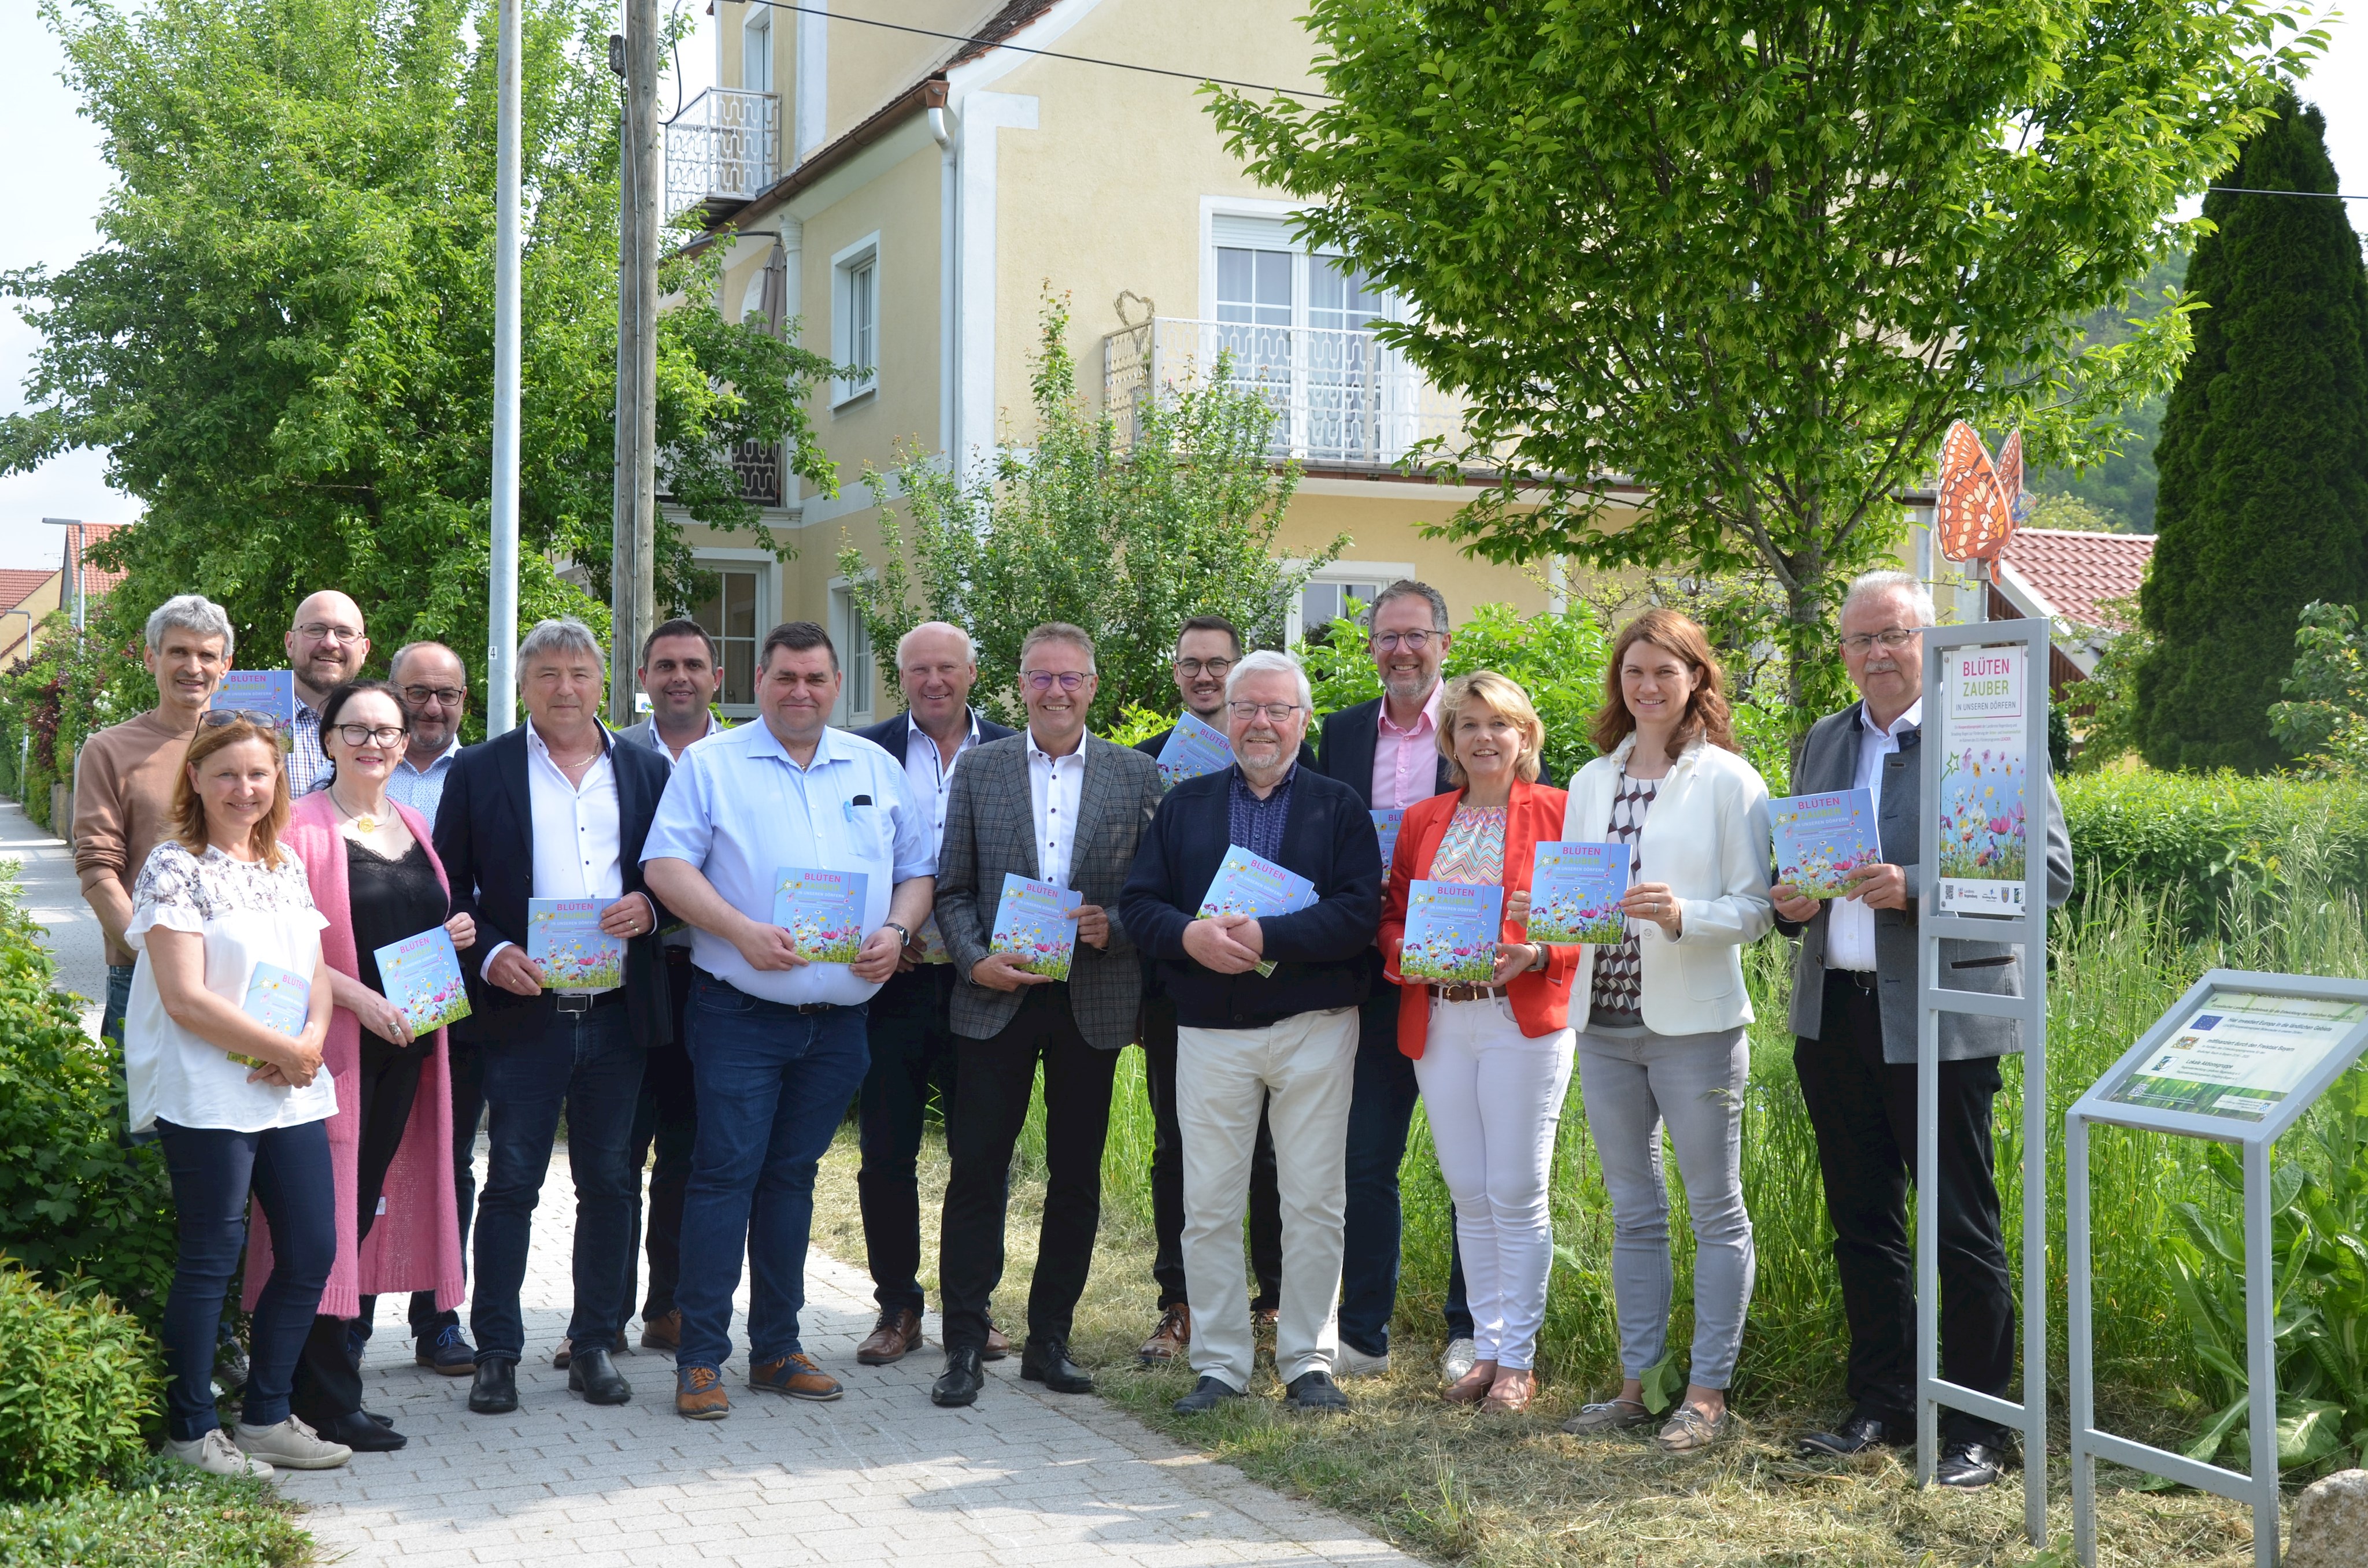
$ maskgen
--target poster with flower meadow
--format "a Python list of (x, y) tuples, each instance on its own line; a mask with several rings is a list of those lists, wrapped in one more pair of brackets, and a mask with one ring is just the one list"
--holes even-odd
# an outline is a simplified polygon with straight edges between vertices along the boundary
[(599, 918), (612, 900), (529, 898), (527, 956), (542, 968), (548, 990), (587, 991), (613, 988), (623, 984), (625, 940), (601, 931)]
[(1628, 889), (1633, 851), (1630, 846), (1613, 843), (1540, 842), (1536, 846), (1531, 886), (1531, 903), (1526, 935), (1532, 943), (1619, 945), (1626, 936), (1626, 921), (1619, 906)]
[(1822, 900), (1842, 896), (1855, 869), (1881, 862), (1871, 790), (1852, 790), (1822, 794), (1771, 799), (1770, 805), (1777, 883), (1792, 885), (1802, 896)]
[(2031, 760), (2028, 755), (2028, 651), (2021, 645), (1951, 647), (1941, 653), (1946, 714), (1939, 806), (1939, 907), (1943, 913), (2022, 915), (2027, 861), (2025, 804)]
[(1077, 937), (1076, 911), (1083, 902), (1080, 892), (1006, 872), (989, 943), (990, 951), (1014, 954), (1028, 971), (1059, 981), (1069, 978)]
[[(1238, 846), (1230, 846), (1197, 912), (1201, 919), (1225, 915), (1245, 915), (1260, 921), (1310, 907), (1318, 902), (1313, 882)], [(1262, 977), (1271, 977), (1278, 964), (1272, 960), (1261, 960), (1256, 969)]]
[(425, 1037), (438, 1028), (472, 1015), (454, 947), (446, 929), (440, 926), (374, 950), (385, 996), (402, 1011), (415, 1038)]
[(1223, 770), (1234, 761), (1229, 739), (1224, 733), (1188, 710), (1183, 712), (1161, 750), (1157, 762), (1163, 790), (1189, 778)]
[(1501, 937), (1504, 889), (1500, 886), (1417, 880), (1411, 884), (1399, 969), (1402, 978), (1452, 984), (1487, 984), (1493, 983), (1496, 948)]
[(794, 949), (811, 962), (849, 964), (857, 959), (863, 944), (868, 873), (793, 868), (780, 868), (774, 874), (773, 924), (790, 933)]

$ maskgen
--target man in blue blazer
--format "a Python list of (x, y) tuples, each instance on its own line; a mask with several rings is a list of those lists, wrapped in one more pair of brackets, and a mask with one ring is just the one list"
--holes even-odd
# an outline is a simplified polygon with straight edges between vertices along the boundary
[[(516, 1409), (515, 1368), (524, 1350), (519, 1295), (528, 1259), (530, 1221), (564, 1108), (576, 1199), (568, 1386), (594, 1403), (625, 1403), (632, 1391), (609, 1359), (630, 1310), (624, 1282), (637, 1181), (627, 1153), (647, 1050), (672, 1039), (666, 984), (655, 933), (666, 916), (642, 881), (641, 848), (667, 781), (666, 763), (643, 747), (618, 744), (598, 718), (605, 679), (601, 651), (589, 628), (571, 618), (541, 621), (520, 644), (518, 678), (529, 722), (459, 755), (445, 786), (434, 835), (455, 905), (475, 921), (476, 943), (459, 954), (473, 1013), (457, 1028), (482, 1053), (489, 1138), (489, 1176), (477, 1202), (472, 1324), (478, 1346), (470, 1409), (497, 1415)], [(598, 930), (625, 943), (622, 983), (552, 985), (543, 965), (529, 957), (530, 899), (577, 900), (598, 909)]]
[[(895, 971), (871, 1001), (867, 1020), (870, 1062), (859, 1098), (859, 1201), (880, 1317), (857, 1350), (859, 1364), (891, 1364), (923, 1344), (917, 1158), (932, 1085), (946, 1113), (955, 1106), (956, 1041), (949, 1018), (956, 971), (932, 916), (907, 947)], [(978, 678), (974, 645), (964, 629), (939, 620), (915, 627), (897, 642), (896, 665), (908, 711), (855, 733), (882, 748), (903, 767), (908, 797), (930, 823), (933, 857), (942, 844), (956, 765), (973, 747), (1016, 733), (984, 717), (967, 700)], [(1008, 1355), (1008, 1341), (990, 1325), (983, 1360)]]

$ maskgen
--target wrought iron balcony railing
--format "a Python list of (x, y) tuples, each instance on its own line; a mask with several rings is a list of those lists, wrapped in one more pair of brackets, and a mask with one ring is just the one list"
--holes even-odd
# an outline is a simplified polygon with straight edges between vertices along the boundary
[(733, 465), (738, 477), (741, 499), (759, 506), (777, 506), (782, 504), (781, 461), (782, 450), (780, 444), (748, 441), (740, 444), (734, 453)]
[(1118, 421), (1122, 441), (1139, 435), (1144, 400), (1214, 376), (1223, 358), (1229, 386), (1265, 397), (1277, 415), (1269, 442), (1273, 454), (1319, 467), (1388, 468), (1429, 437), (1461, 433), (1463, 402), (1433, 387), (1398, 351), (1383, 344), (1372, 331), (1276, 326), (1174, 318), (1155, 318), (1104, 338), (1105, 406)]
[(773, 182), (780, 174), (780, 102), (777, 95), (712, 87), (699, 94), (666, 129), (664, 218), (669, 223), (691, 208), (705, 208), (711, 219), (738, 209)]

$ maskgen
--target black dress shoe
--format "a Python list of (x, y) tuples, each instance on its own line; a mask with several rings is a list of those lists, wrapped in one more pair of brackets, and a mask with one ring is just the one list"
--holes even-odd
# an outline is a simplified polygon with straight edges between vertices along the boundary
[(1212, 1376), (1203, 1375), (1190, 1392), (1175, 1402), (1171, 1408), (1178, 1415), (1191, 1415), (1204, 1414), (1214, 1409), (1226, 1401), (1244, 1398), (1243, 1392)]
[(930, 1396), (933, 1403), (941, 1407), (962, 1407), (973, 1404), (984, 1384), (981, 1350), (974, 1346), (963, 1346), (949, 1350), (942, 1372), (933, 1384)]
[(392, 1429), (395, 1423), (392, 1416), (365, 1410), (361, 1413), (382, 1427)]
[(505, 1414), (513, 1412), (518, 1407), (515, 1379), (515, 1360), (505, 1358), (492, 1358), (478, 1363), (468, 1402), (470, 1411), (479, 1414)]
[(1913, 1420), (1896, 1420), (1863, 1412), (1854, 1413), (1836, 1432), (1813, 1432), (1799, 1439), (1795, 1452), (1801, 1457), (1853, 1457), (1881, 1447), (1907, 1448), (1913, 1446)]
[(343, 1445), (358, 1452), (389, 1452), (404, 1449), (408, 1439), (362, 1411), (344, 1413), (329, 1420), (313, 1423), (315, 1432), (325, 1440)]
[(1026, 1342), (1022, 1351), (1020, 1375), (1023, 1380), (1042, 1382), (1050, 1391), (1066, 1393), (1091, 1393), (1095, 1388), (1091, 1375), (1071, 1358), (1065, 1340), (1030, 1338)]
[(1349, 1402), (1326, 1371), (1311, 1370), (1292, 1381), (1286, 1388), (1286, 1403), (1293, 1409), (1321, 1415), (1345, 1414), (1351, 1408)]
[(582, 1393), (587, 1403), (597, 1405), (620, 1405), (630, 1402), (632, 1394), (631, 1385), (614, 1367), (611, 1351), (605, 1347), (587, 1346), (575, 1349), (568, 1372), (569, 1391)]
[(1983, 1489), (1998, 1483), (2008, 1465), (2008, 1456), (2002, 1449), (1985, 1443), (1969, 1441), (1946, 1444), (1933, 1477), (1939, 1485), (1965, 1489)]

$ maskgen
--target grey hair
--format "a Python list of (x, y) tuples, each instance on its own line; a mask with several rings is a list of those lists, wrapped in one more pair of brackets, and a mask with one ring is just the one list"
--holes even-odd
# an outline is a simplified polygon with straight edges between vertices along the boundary
[(1937, 624), (1937, 613), (1930, 587), (1913, 573), (1897, 570), (1875, 570), (1861, 574), (1851, 580), (1846, 591), (1841, 608), (1845, 613), (1851, 604), (1862, 598), (1897, 593), (1906, 595), (1909, 598), (1919, 627), (1930, 627)]
[(1047, 642), (1065, 642), (1080, 650), (1087, 659), (1090, 671), (1098, 672), (1096, 647), (1090, 635), (1078, 626), (1070, 623), (1053, 621), (1038, 625), (1026, 635), (1019, 652), (1019, 660), (1024, 661), (1035, 646)]
[(234, 652), (234, 632), (225, 609), (199, 594), (187, 594), (169, 598), (152, 611), (145, 623), (145, 644), (151, 651), (161, 651), (165, 631), (176, 628), (192, 631), (203, 636), (219, 636), (223, 642), (223, 659), (228, 660)]
[(1225, 687), (1225, 698), (1231, 701), (1244, 676), (1271, 672), (1288, 673), (1295, 679), (1300, 708), (1312, 710), (1312, 691), (1306, 673), (1299, 661), (1287, 653), (1272, 650), (1259, 650), (1248, 653), (1234, 665), (1228, 675)]
[(445, 653), (462, 665), (465, 679), (465, 664), (455, 652), (447, 645), (434, 640), (418, 640), (402, 644), (388, 661), (388, 676), (390, 682), (394, 682), (404, 661), (413, 654), (430, 650)]
[(924, 631), (952, 631), (962, 637), (965, 647), (965, 658), (974, 665), (978, 660), (975, 641), (966, 629), (950, 622), (940, 620), (923, 622), (910, 629), (898, 639), (895, 649), (895, 665), (901, 670), (906, 645), (912, 637)]
[(517, 665), (517, 679), (522, 687), (529, 666), (538, 658), (548, 654), (589, 653), (606, 675), (605, 656), (594, 633), (586, 624), (573, 616), (546, 619), (533, 626), (519, 645)]
[(1433, 630), (1443, 634), (1451, 631), (1450, 615), (1444, 597), (1437, 588), (1426, 583), (1412, 579), (1398, 579), (1382, 589), (1367, 608), (1366, 627), (1370, 632), (1384, 605), (1394, 598), (1415, 597), (1427, 600), (1431, 608)]

